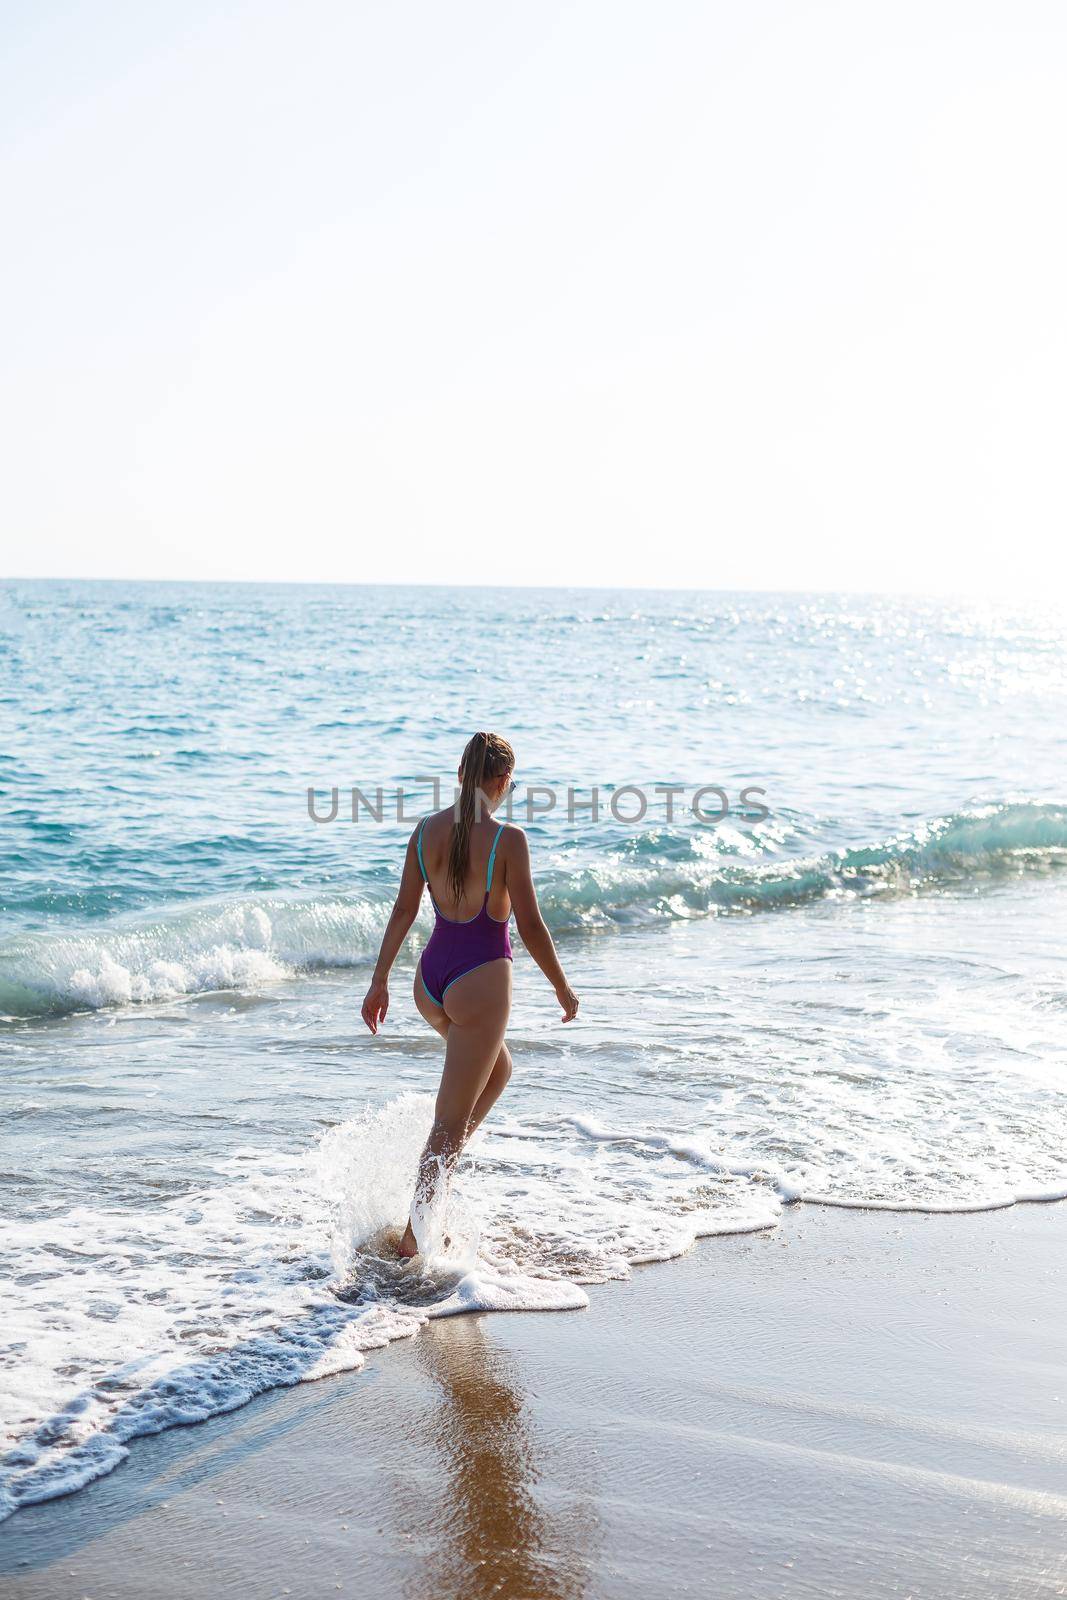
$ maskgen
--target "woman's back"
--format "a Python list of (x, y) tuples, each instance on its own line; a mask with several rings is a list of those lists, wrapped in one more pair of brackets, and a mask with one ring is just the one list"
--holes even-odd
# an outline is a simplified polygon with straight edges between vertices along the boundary
[(511, 908), (506, 886), (506, 873), (502, 858), (503, 836), (501, 823), (488, 813), (472, 823), (469, 834), (469, 852), (462, 896), (458, 901), (448, 881), (448, 864), (455, 826), (454, 809), (449, 808), (426, 818), (420, 826), (419, 838), (422, 864), (435, 906), (444, 918), (458, 922), (470, 920), (480, 913), (485, 902), (491, 858), (493, 862), (492, 881), (489, 890), (489, 914), (499, 921), (507, 920)]

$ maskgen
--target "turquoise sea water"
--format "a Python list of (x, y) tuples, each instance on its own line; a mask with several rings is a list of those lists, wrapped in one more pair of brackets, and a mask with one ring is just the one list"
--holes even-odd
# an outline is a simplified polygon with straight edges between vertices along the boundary
[[(361, 1364), (365, 1351), (454, 1309), (581, 1304), (585, 1286), (684, 1250), (696, 1234), (773, 1225), (787, 1203), (875, 1204), (941, 1210), (1046, 1198), (1067, 1192), (1063, 1147), (1067, 1037), (1067, 625), (1052, 613), (940, 601), (821, 596), (10, 582), (0, 587), (0, 1091), (7, 1132), (2, 1170), (4, 1509), (72, 1488), (118, 1463), (132, 1435), (232, 1407), (264, 1387)], [(453, 1246), (423, 1273), (398, 1274), (382, 1256), (381, 1229), (402, 1221), (441, 1052), (409, 1001), (417, 938), (398, 964), (388, 1029), (372, 1041), (357, 1014), (411, 823), (351, 819), (350, 788), (404, 790), (406, 815), (416, 817), (476, 726), (497, 728), (518, 750), (516, 819), (528, 828), (545, 912), (583, 1006), (579, 1024), (562, 1030), (552, 995), (519, 951), (512, 1043), (517, 1075), (457, 1181), (447, 1225)], [(704, 785), (725, 790), (731, 810), (716, 826), (697, 821), (688, 801)], [(645, 789), (649, 811), (632, 825), (610, 815), (613, 790)], [(565, 815), (568, 786), (586, 803), (597, 786), (603, 815)], [(558, 808), (526, 820), (527, 796), (549, 787)], [(337, 820), (310, 820), (307, 789), (323, 815), (337, 786)], [(661, 784), (682, 786), (669, 822)], [(767, 817), (738, 797), (756, 788)]]

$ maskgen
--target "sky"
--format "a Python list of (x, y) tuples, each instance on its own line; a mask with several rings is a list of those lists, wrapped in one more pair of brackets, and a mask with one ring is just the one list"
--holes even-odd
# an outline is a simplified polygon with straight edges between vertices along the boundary
[(582, 585), (1064, 594), (1067, 216), (1067, 9), (1061, 1), (810, 0), (484, 0), (288, 0), (14, 4), (4, 7), (0, 79), (2, 574), (12, 576)]

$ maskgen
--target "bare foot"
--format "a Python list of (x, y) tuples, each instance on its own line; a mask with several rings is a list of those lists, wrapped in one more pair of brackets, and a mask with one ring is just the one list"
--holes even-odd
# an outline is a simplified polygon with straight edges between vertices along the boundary
[(410, 1259), (418, 1253), (418, 1247), (411, 1224), (410, 1219), (405, 1231), (397, 1247), (397, 1254), (400, 1259)]

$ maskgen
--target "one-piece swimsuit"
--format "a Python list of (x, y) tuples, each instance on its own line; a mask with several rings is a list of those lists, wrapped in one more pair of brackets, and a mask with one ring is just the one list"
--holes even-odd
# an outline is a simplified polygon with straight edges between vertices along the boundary
[(488, 863), (485, 893), (481, 909), (474, 918), (458, 921), (445, 917), (434, 900), (423, 858), (422, 847), (423, 820), (417, 836), (417, 852), (420, 869), (429, 891), (435, 914), (435, 926), (421, 957), (422, 980), (427, 993), (436, 1004), (441, 1005), (446, 990), (460, 978), (489, 962), (500, 959), (513, 959), (509, 929), (510, 916), (502, 921), (489, 915), (488, 904), (497, 847), (504, 824), (500, 824), (494, 837)]

